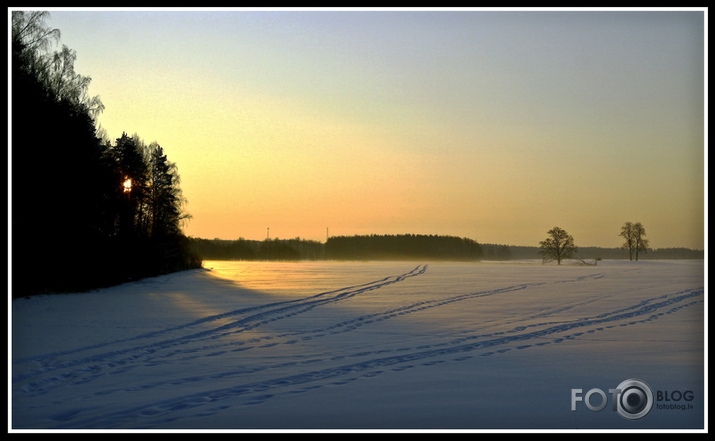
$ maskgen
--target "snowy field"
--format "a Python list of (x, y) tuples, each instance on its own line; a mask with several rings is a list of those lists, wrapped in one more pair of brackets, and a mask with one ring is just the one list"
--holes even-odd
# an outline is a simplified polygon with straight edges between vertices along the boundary
[[(596, 266), (570, 265), (542, 265), (538, 262), (471, 263), (399, 262), (207, 262), (204, 270), (187, 271), (87, 293), (27, 298), (11, 301), (10, 416), (10, 429), (269, 429), (347, 430), (612, 429), (706, 429), (705, 277), (704, 261), (602, 261)], [(645, 382), (652, 393), (650, 412), (638, 419), (628, 419), (613, 409), (611, 390), (629, 378)]]

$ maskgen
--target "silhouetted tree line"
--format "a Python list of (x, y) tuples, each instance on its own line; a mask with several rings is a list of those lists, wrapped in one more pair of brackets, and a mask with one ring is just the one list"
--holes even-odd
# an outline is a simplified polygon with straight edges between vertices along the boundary
[(144, 277), (200, 266), (200, 259), (191, 254), (188, 239), (181, 234), (180, 224), (187, 217), (182, 208), (183, 203), (176, 166), (170, 163), (159, 144), (146, 145), (137, 138), (123, 134), (114, 144), (98, 136), (94, 117), (104, 109), (100, 99), (87, 94), (90, 78), (74, 72), (75, 52), (65, 46), (52, 53), (49, 48), (59, 39), (59, 31), (45, 26), (46, 12), (13, 11), (12, 16), (12, 63), (11, 138), (12, 256), (13, 296), (92, 289)]
[[(432, 237), (432, 244), (423, 249), (417, 249), (428, 241), (408, 235), (413, 240), (407, 240), (401, 236), (372, 236), (332, 237), (325, 243), (297, 238), (288, 240), (274, 239), (261, 241), (241, 239), (234, 240), (189, 238), (192, 250), (203, 260), (375, 260), (398, 259), (423, 259), (438, 258), (448, 260), (491, 260), (502, 261), (524, 259), (542, 259), (541, 248), (534, 246), (518, 246), (495, 244), (479, 244), (475, 241), (446, 236), (418, 236), (422, 238)], [(649, 259), (704, 259), (704, 251), (685, 248), (648, 249)], [(584, 259), (629, 259), (628, 251), (622, 248), (578, 247), (578, 257)], [(410, 246), (398, 245), (401, 241), (384, 239), (402, 237), (402, 243), (412, 242)], [(434, 245), (441, 241), (441, 248)], [(472, 252), (464, 251), (465, 247)]]
[[(541, 259), (540, 248), (535, 246), (520, 246), (489, 244), (480, 244), (483, 251), (483, 260), (507, 260), (530, 259)], [(704, 259), (704, 250), (691, 249), (687, 248), (666, 248), (650, 249), (647, 249), (648, 259)], [(578, 249), (578, 257), (584, 259), (629, 259), (629, 250), (621, 248), (589, 247), (580, 247)]]
[(291, 239), (269, 239), (262, 241), (248, 240), (244, 239), (232, 240), (191, 238), (190, 242), (193, 251), (204, 260), (282, 260), (286, 261), (295, 260), (320, 260), (324, 258), (324, 244), (316, 241), (304, 240), (299, 238)]
[(326, 259), (345, 260), (399, 260), (422, 259), (440, 259), (458, 261), (475, 261), (482, 258), (482, 250), (479, 244), (471, 239), (451, 236), (406, 234), (404, 235), (378, 235), (344, 236), (330, 237), (325, 244), (325, 255)]
[(407, 235), (370, 235), (366, 236), (344, 236), (330, 237), (325, 243), (297, 238), (293, 239), (275, 239), (260, 241), (240, 239), (232, 240), (190, 238), (192, 250), (204, 260), (376, 260), (433, 259), (456, 260), (479, 260), (481, 255), (480, 245), (473, 240), (447, 236)]

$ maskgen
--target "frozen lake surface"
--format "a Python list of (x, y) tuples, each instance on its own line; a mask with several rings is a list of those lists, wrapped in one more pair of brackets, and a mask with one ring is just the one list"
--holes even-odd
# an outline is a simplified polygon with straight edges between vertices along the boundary
[[(13, 300), (11, 306), (11, 429), (367, 429), (702, 429), (705, 425), (705, 286), (703, 261), (602, 261), (596, 266), (542, 265), (538, 262), (437, 263), (427, 262), (238, 262), (205, 261), (206, 270), (187, 271), (92, 292)], [(639, 419), (628, 419), (613, 409), (612, 389), (629, 379), (642, 380), (652, 392), (650, 411)], [(604, 391), (607, 401), (602, 407), (600, 394), (592, 389)]]

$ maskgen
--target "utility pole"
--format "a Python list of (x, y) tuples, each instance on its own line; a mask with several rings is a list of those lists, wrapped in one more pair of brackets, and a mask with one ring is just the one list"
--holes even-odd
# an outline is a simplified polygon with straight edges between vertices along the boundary
[(270, 239), (270, 235), (269, 232), (270, 228), (267, 228), (267, 238), (265, 239), (269, 240)]
[(326, 244), (329, 238), (329, 228), (326, 227)]

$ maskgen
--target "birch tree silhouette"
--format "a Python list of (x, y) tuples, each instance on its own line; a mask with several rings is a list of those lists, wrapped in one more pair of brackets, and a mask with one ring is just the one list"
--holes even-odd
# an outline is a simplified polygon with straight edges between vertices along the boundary
[[(12, 200), (11, 211), (13, 296), (92, 289), (142, 277), (199, 266), (202, 262), (189, 252), (188, 240), (181, 234), (180, 221), (185, 218), (177, 170), (160, 148), (146, 147), (138, 137), (121, 136), (114, 146), (99, 135), (96, 117), (104, 108), (98, 96), (89, 96), (88, 89), (91, 79), (75, 72), (76, 53), (65, 46), (53, 51), (60, 38), (60, 32), (47, 26), (48, 12), (12, 12), (11, 62), (12, 86), (11, 114)], [(41, 267), (41, 274), (28, 275), (25, 269)]]

